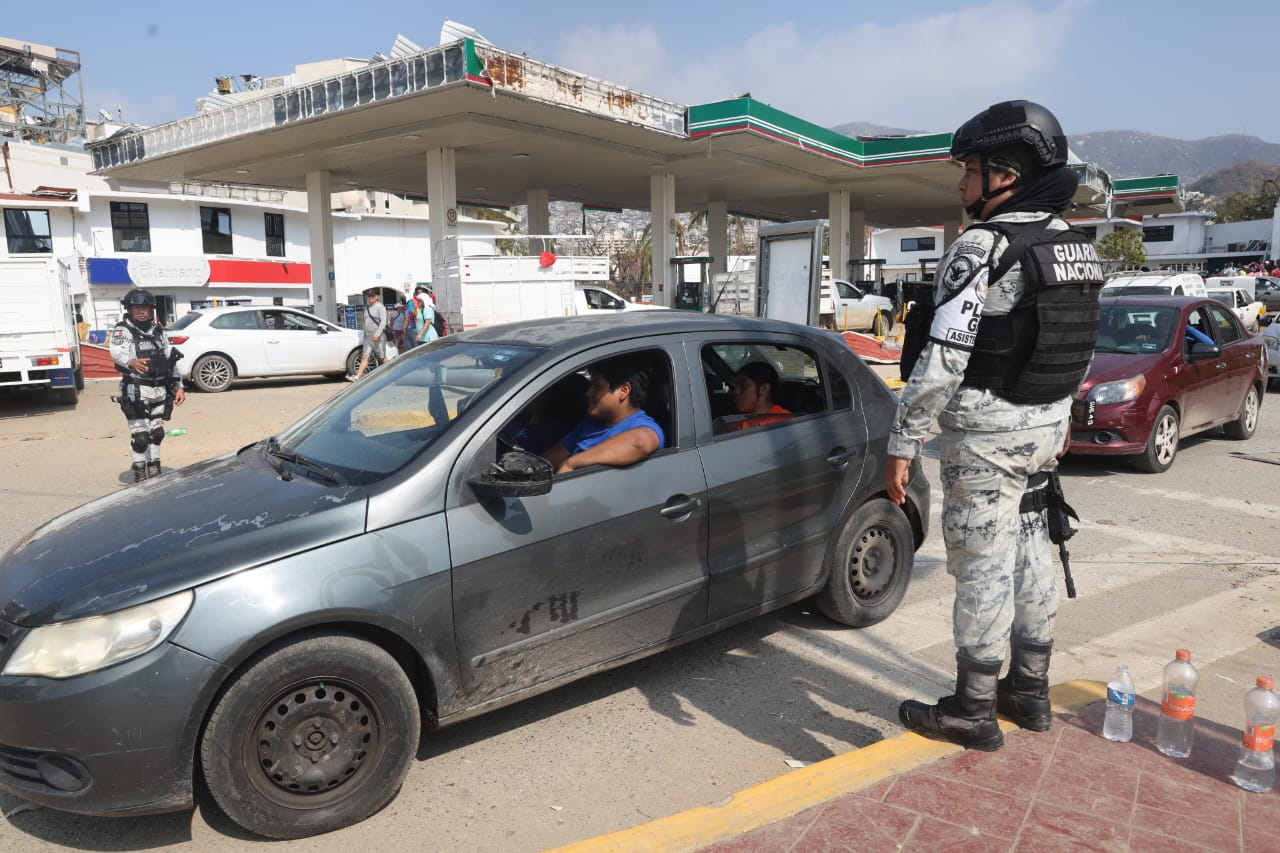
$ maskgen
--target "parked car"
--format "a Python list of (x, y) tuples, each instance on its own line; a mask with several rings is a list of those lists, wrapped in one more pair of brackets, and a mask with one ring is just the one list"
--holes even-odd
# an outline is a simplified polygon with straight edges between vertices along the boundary
[(1206, 287), (1202, 278), (1197, 273), (1158, 270), (1156, 271), (1128, 271), (1111, 275), (1105, 281), (1102, 296), (1107, 297), (1119, 295), (1132, 287), (1157, 288), (1164, 294), (1179, 296), (1186, 295), (1204, 297), (1206, 293)]
[(823, 327), (843, 331), (863, 331), (881, 335), (888, 335), (894, 324), (894, 305), (890, 299), (876, 294), (858, 285), (842, 279), (822, 282), (820, 297), (820, 323)]
[(1100, 300), (1101, 329), (1091, 368), (1073, 404), (1069, 452), (1081, 455), (1115, 455), (1131, 457), (1136, 468), (1155, 473), (1169, 469), (1174, 460), (1181, 438), (1219, 426), (1233, 439), (1248, 439), (1255, 431), (1266, 378), (1266, 358), (1262, 338), (1248, 334), (1233, 311), (1215, 300), (1188, 297), (1130, 296)]
[(1280, 312), (1280, 279), (1269, 276), (1257, 276), (1255, 287), (1255, 296), (1263, 304), (1269, 316)]
[(1267, 373), (1270, 390), (1276, 391), (1280, 389), (1280, 324), (1273, 323), (1266, 328), (1262, 335), (1266, 349), (1267, 367)]
[(1262, 302), (1252, 297), (1249, 292), (1242, 288), (1224, 288), (1220, 289), (1208, 289), (1207, 295), (1232, 309), (1247, 331), (1255, 333), (1260, 329), (1261, 319), (1266, 310)]
[[(190, 807), (197, 775), (231, 819), (260, 836), (299, 837), (359, 822), (393, 798), (417, 752), (421, 728), (451, 723), (702, 636), (813, 595), (820, 610), (845, 626), (870, 625), (888, 617), (901, 601), (929, 520), (930, 486), (916, 462), (903, 508), (888, 501), (881, 486), (894, 394), (833, 334), (785, 323), (689, 312), (647, 311), (486, 327), (448, 337), (400, 356), (272, 438), (103, 497), (43, 526), (0, 561), (0, 789), (50, 807), (91, 814), (156, 812)], [(627, 468), (592, 467), (553, 477), (546, 461), (524, 450), (516, 426), (537, 415), (574, 423), (585, 405), (581, 395), (558, 396), (594, 362), (624, 354), (649, 366), (652, 377), (645, 407), (669, 439), (663, 449)], [(780, 374), (777, 399), (793, 416), (768, 425), (731, 430), (735, 370), (762, 359)]]
[(203, 392), (225, 392), (238, 378), (323, 374), (339, 379), (357, 371), (363, 332), (345, 328), (296, 309), (277, 306), (235, 306), (193, 310), (176, 321), (168, 328), (168, 338), (184, 354), (178, 366), (184, 379)]

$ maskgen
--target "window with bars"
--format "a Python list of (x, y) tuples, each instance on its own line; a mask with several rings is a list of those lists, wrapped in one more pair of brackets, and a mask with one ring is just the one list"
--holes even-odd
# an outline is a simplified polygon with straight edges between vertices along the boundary
[(266, 255), (270, 257), (285, 257), (285, 226), (283, 214), (267, 212), (264, 216), (265, 221)]
[(49, 214), (48, 210), (37, 209), (5, 208), (3, 218), (9, 254), (49, 253), (53, 251)]

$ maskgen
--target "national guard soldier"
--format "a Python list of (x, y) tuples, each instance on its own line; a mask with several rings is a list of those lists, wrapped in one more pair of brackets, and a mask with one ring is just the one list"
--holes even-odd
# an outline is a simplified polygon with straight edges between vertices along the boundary
[(181, 405), (186, 398), (177, 365), (182, 355), (169, 344), (163, 329), (155, 319), (156, 297), (144, 289), (133, 289), (121, 301), (127, 316), (113, 328), (110, 344), (111, 357), (122, 376), (118, 400), (129, 427), (133, 479), (135, 483), (161, 474), (159, 446), (165, 435), (163, 422), (170, 417), (173, 405)]
[[(1051, 724), (1048, 671), (1058, 597), (1043, 502), (1025, 498), (1042, 497), (1068, 434), (1071, 399), (1087, 372), (1098, 330), (1098, 296), (1103, 276), (1092, 242), (1057, 216), (1069, 208), (1079, 180), (1067, 163), (1067, 143), (1060, 124), (1048, 109), (1028, 101), (1008, 101), (988, 108), (958, 128), (950, 153), (965, 168), (958, 187), (965, 210), (975, 220), (946, 251), (939, 264), (927, 334), (891, 427), (884, 483), (890, 498), (901, 505), (911, 463), (936, 418), (940, 427), (939, 454), (943, 492), (942, 523), (949, 573), (956, 578), (953, 630), (958, 669), (955, 692), (932, 705), (906, 700), (898, 711), (903, 726), (922, 735), (982, 750), (997, 750), (1004, 742), (995, 714), (997, 707), (1024, 728), (1044, 732)], [(1012, 647), (1009, 676), (999, 678), (1007, 647)]]

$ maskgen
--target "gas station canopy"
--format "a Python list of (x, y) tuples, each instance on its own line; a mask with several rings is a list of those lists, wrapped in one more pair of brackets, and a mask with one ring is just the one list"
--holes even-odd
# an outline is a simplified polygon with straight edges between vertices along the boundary
[[(334, 191), (358, 187), (427, 197), (427, 151), (453, 150), (457, 203), (508, 207), (526, 203), (530, 191), (545, 191), (549, 198), (608, 208), (650, 209), (652, 176), (673, 175), (676, 211), (701, 210), (719, 201), (735, 214), (785, 221), (827, 217), (831, 193), (844, 190), (870, 226), (899, 227), (958, 221), (957, 170), (948, 162), (949, 134), (869, 139), (848, 138), (746, 97), (689, 108), (467, 38), (289, 88), (268, 90), (260, 97), (159, 126), (118, 135), (89, 145), (97, 171), (118, 180), (198, 181), (305, 190), (308, 174), (327, 171)], [(1103, 214), (1112, 198), (1112, 183), (1103, 171), (1082, 165), (1075, 217)]]

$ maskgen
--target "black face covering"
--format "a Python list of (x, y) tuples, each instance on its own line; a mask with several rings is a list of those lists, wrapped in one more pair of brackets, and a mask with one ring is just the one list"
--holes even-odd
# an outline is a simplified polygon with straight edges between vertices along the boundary
[(1073, 171), (1064, 167), (1058, 167), (1025, 181), (1021, 190), (997, 207), (990, 215), (1020, 212), (1043, 212), (1060, 214), (1069, 208), (1079, 183), (1078, 175)]

